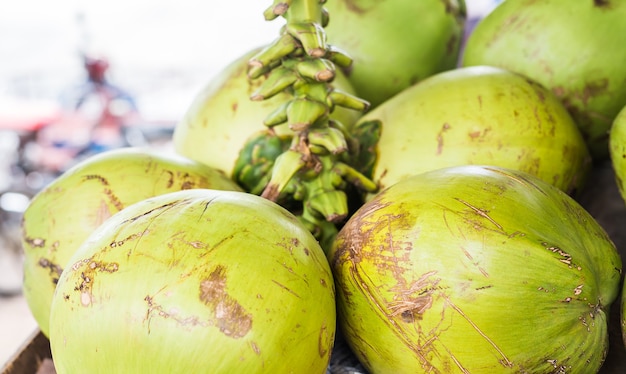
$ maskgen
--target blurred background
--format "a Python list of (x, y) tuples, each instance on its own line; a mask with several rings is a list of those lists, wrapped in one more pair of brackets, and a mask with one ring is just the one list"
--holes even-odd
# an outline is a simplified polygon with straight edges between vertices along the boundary
[[(20, 244), (13, 239), (18, 235), (21, 213), (34, 193), (74, 162), (102, 150), (122, 145), (159, 144), (166, 148), (173, 128), (201, 89), (231, 61), (253, 48), (269, 42), (277, 36), (284, 20), (264, 21), (262, 14), (272, 1), (240, 0), (219, 2), (190, 0), (110, 0), (106, 1), (68, 0), (22, 0), (0, 3), (0, 365), (1, 367), (37, 327), (21, 295)], [(467, 0), (469, 27), (492, 9), (499, 0)], [(111, 122), (108, 130), (94, 136), (85, 132), (84, 123), (104, 120)], [(54, 124), (64, 122), (62, 129)]]

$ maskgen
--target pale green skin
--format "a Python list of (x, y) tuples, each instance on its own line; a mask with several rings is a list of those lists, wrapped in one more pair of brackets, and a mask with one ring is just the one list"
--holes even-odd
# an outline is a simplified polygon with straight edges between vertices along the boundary
[(581, 135), (571, 117), (560, 102), (549, 91), (519, 75), (498, 68), (481, 66), (461, 68), (437, 74), (409, 88), (362, 117), (356, 126), (374, 120), (382, 121), (382, 133), (374, 152), (377, 157), (371, 177), (384, 188), (412, 175), (444, 167), (477, 164), (500, 166), (530, 173), (571, 194), (581, 189), (590, 167), (591, 158)]
[[(254, 80), (247, 77), (248, 62), (261, 48), (256, 48), (234, 60), (215, 76), (196, 96), (183, 117), (177, 124), (173, 136), (174, 146), (177, 152), (192, 159), (218, 169), (231, 176), (237, 159), (241, 150), (249, 139), (260, 132), (268, 129), (263, 122), (270, 113), (292, 98), (288, 93), (280, 93), (263, 101), (251, 101), (250, 96), (264, 81), (264, 76)], [(330, 117), (349, 128), (362, 116), (361, 112), (337, 106)], [(333, 85), (337, 89), (350, 94), (354, 94), (354, 90), (343, 74), (337, 69)], [(294, 135), (286, 123), (273, 128), (280, 135)]]
[(325, 29), (329, 43), (346, 51), (354, 60), (348, 79), (360, 97), (370, 102), (373, 108), (415, 83), (439, 72), (456, 68), (465, 22), (465, 2), (461, 0), (333, 0), (323, 4), (329, 13), (330, 21)]
[(616, 117), (609, 133), (609, 142), (610, 158), (616, 178), (616, 182), (620, 193), (625, 202), (626, 200), (626, 131), (626, 105)]
[[(609, 153), (618, 189), (622, 198), (626, 203), (626, 105), (617, 115), (611, 128), (609, 135)], [(626, 282), (623, 286), (620, 307), (620, 314), (622, 340), (626, 343)]]
[(222, 172), (181, 156), (147, 148), (122, 148), (101, 153), (83, 161), (57, 178), (36, 195), (32, 199), (24, 214), (22, 229), (22, 245), (25, 253), (23, 293), (28, 305), (43, 334), (48, 336), (50, 306), (57, 281), (68, 260), (88, 236), (109, 217), (131, 204), (156, 195), (192, 188), (208, 188), (240, 191), (241, 189)]
[(293, 214), (266, 199), (247, 193), (196, 189), (162, 195), (134, 204), (112, 217), (92, 234), (71, 259), (72, 266), (63, 272), (53, 300), (50, 321), (50, 344), (57, 373), (182, 373), (324, 373), (329, 362), (334, 340), (336, 322), (333, 279), (323, 251), (315, 239)]
[(583, 208), (563, 192), (528, 174), (489, 166), (464, 166), (438, 170), (409, 178), (385, 190), (355, 213), (340, 232), (329, 257), (336, 280), (339, 325), (358, 358), (372, 373), (595, 373), (602, 364), (608, 348), (607, 313), (620, 288), (621, 260), (615, 247), (605, 232)]
[(572, 114), (585, 137), (592, 155), (600, 160), (608, 156), (608, 132), (615, 116), (626, 103), (626, 50), (624, 46), (626, 35), (626, 2), (611, 0), (600, 1), (588, 0), (573, 1), (569, 0), (506, 0), (477, 25), (467, 42), (463, 57), (463, 65), (489, 65), (502, 67), (525, 75), (549, 88), (561, 99)]

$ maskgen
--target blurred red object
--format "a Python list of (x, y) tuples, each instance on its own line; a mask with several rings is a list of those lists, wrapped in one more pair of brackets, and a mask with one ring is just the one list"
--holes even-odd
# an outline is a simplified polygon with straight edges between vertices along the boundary
[(62, 115), (62, 110), (60, 106), (57, 102), (50, 100), (31, 100), (12, 97), (0, 97), (0, 129), (22, 132), (35, 132), (50, 123), (58, 120)]

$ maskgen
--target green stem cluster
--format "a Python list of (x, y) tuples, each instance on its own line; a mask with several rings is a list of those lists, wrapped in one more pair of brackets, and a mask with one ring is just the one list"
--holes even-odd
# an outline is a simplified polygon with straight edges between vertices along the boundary
[[(277, 152), (265, 152), (266, 157), (257, 157), (263, 166), (259, 168), (242, 168), (250, 173), (240, 173), (235, 176), (238, 180), (256, 180), (254, 190), (269, 200), (278, 201), (288, 196), (303, 203), (300, 218), (323, 245), (333, 239), (337, 229), (336, 224), (344, 220), (349, 212), (346, 190), (350, 184), (365, 192), (375, 192), (378, 186), (354, 167), (354, 161), (358, 158), (359, 142), (342, 124), (329, 117), (337, 106), (365, 112), (369, 106), (368, 102), (348, 93), (335, 89), (332, 84), (337, 68), (349, 69), (353, 61), (347, 54), (327, 43), (324, 28), (328, 22), (328, 15), (321, 0), (275, 0), (264, 13), (266, 20), (282, 17), (287, 21), (278, 38), (257, 54), (249, 61), (248, 76), (253, 79), (268, 77), (251, 96), (251, 100), (264, 100), (282, 92), (290, 92), (291, 98), (268, 115), (264, 122), (269, 129), (286, 123), (293, 133), (288, 147)], [(258, 147), (272, 143), (265, 135), (251, 141), (241, 154), (254, 165), (256, 155), (262, 154)], [(281, 147), (281, 142), (273, 141), (275, 147)], [(251, 170), (257, 173), (251, 177)]]

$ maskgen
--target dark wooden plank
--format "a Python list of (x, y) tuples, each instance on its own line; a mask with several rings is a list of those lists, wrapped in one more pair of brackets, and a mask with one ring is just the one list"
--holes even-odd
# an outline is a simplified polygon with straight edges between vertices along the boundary
[(2, 369), (2, 374), (49, 374), (54, 373), (54, 369), (51, 364), (51, 354), (49, 340), (37, 329), (31, 336), (14, 355)]

